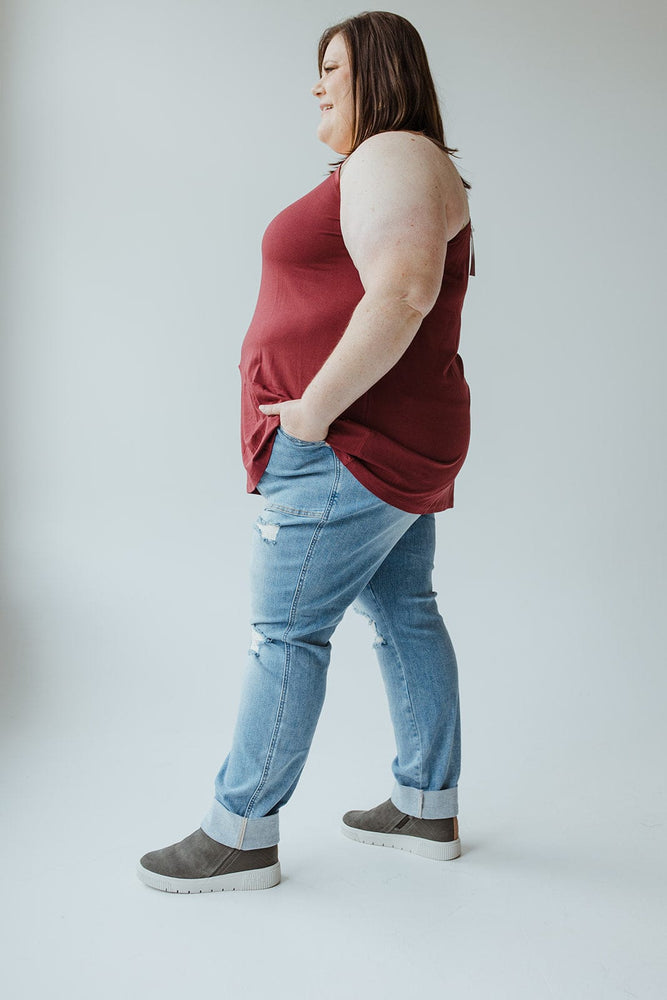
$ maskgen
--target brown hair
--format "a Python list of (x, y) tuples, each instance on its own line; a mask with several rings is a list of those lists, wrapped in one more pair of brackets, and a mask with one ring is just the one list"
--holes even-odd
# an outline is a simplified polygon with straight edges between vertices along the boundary
[[(405, 18), (397, 14), (383, 11), (369, 11), (349, 18), (324, 30), (318, 45), (318, 70), (321, 77), (324, 54), (331, 39), (339, 32), (344, 37), (349, 55), (354, 109), (354, 133), (350, 154), (368, 137), (383, 131), (404, 130), (420, 132), (431, 139), (446, 153), (454, 156), (459, 150), (447, 146), (436, 92), (423, 42), (415, 27)], [(465, 188), (472, 186), (461, 177)]]

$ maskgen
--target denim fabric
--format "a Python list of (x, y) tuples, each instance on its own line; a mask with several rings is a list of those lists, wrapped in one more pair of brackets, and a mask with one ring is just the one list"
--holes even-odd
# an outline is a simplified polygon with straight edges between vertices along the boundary
[(251, 644), (231, 749), (215, 779), (215, 797), (201, 825), (205, 833), (222, 844), (247, 850), (271, 846), (279, 842), (279, 809), (289, 801), (303, 770), (324, 700), (332, 634), (350, 605), (369, 620), (396, 738), (391, 799), (399, 810), (428, 820), (457, 816), (460, 763), (460, 721), (457, 660), (431, 586), (435, 543), (435, 515), (405, 512), (378, 498), (356, 479), (325, 440), (311, 443), (291, 436), (279, 425), (268, 465), (257, 487), (267, 502), (253, 527), (251, 559)]

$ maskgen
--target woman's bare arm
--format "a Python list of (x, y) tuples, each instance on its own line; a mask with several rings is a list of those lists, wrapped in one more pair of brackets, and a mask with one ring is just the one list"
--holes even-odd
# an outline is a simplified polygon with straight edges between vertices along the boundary
[(299, 399), (261, 407), (265, 413), (279, 413), (289, 432), (306, 439), (325, 437), (331, 422), (394, 366), (411, 342), (425, 316), (434, 305), (441, 286), (447, 246), (447, 225), (444, 193), (436, 156), (442, 155), (429, 140), (404, 132), (387, 132), (370, 137), (350, 156), (341, 172), (341, 226), (344, 242), (361, 278), (364, 292), (341, 339)]

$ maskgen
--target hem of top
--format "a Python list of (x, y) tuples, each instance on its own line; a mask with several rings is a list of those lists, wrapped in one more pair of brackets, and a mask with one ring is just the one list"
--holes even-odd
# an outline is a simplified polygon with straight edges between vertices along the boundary
[[(377, 489), (375, 477), (366, 479), (364, 475), (366, 471), (362, 462), (357, 458), (345, 452), (339, 452), (336, 445), (331, 445), (332, 449), (340, 461), (361, 484), (381, 500), (407, 513), (422, 514), (435, 513), (450, 509), (454, 506), (453, 489), (453, 482), (450, 488), (450, 502), (441, 507), (437, 502), (426, 505), (422, 504), (417, 505), (405, 506), (405, 498), (383, 484), (383, 490)], [(362, 476), (358, 474), (358, 470), (363, 470)]]
[(255, 474), (256, 476), (254, 484), (247, 469), (247, 485), (246, 492), (249, 494), (261, 494), (257, 487), (268, 466), (270, 460), (277, 431), (280, 424), (280, 418), (275, 426), (272, 432), (272, 437), (269, 439), (271, 444), (266, 461), (259, 474)]
[[(340, 461), (359, 482), (381, 500), (405, 512), (415, 514), (426, 514), (443, 512), (454, 507), (454, 481), (449, 485), (450, 495), (449, 502), (443, 506), (437, 501), (426, 504), (405, 506), (405, 498), (383, 483), (382, 489), (378, 489), (376, 477), (365, 477), (366, 468), (357, 457), (339, 449), (338, 445), (326, 442)], [(253, 483), (249, 476), (246, 491), (249, 494), (261, 494), (257, 487), (269, 463), (274, 440), (279, 424), (274, 429), (271, 445), (265, 465)], [(356, 470), (363, 470), (360, 476)]]

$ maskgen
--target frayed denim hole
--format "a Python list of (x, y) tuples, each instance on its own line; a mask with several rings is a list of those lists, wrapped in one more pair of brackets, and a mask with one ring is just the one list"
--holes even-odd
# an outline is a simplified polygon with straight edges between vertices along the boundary
[(257, 626), (253, 625), (251, 635), (251, 645), (248, 650), (248, 652), (258, 657), (260, 654), (260, 649), (263, 644), (269, 643), (273, 640), (264, 634)]
[(372, 645), (375, 648), (379, 646), (387, 644), (383, 636), (379, 633), (376, 622), (373, 618), (357, 605), (353, 602), (353, 610), (359, 614), (367, 620), (369, 624), (374, 630), (374, 637)]
[(255, 525), (263, 541), (272, 544), (276, 544), (278, 533), (280, 529), (280, 525), (266, 520), (260, 515), (255, 523)]

